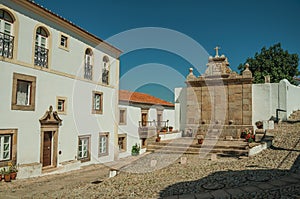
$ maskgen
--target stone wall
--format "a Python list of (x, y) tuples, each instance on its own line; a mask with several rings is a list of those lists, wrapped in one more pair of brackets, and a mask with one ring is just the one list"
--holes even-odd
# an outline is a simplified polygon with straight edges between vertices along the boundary
[(218, 124), (219, 125), (225, 125), (229, 127), (223, 128), (225, 132), (221, 135), (227, 135), (228, 133), (234, 137), (237, 135), (237, 129), (242, 130), (245, 126), (252, 128), (252, 75), (247, 65), (242, 75), (239, 75), (231, 71), (226, 57), (222, 55), (221, 57), (210, 57), (208, 65), (207, 73), (199, 77), (195, 77), (190, 69), (190, 73), (187, 77), (187, 89), (186, 120), (186, 127), (190, 129), (199, 130), (199, 129), (203, 130), (203, 126)]

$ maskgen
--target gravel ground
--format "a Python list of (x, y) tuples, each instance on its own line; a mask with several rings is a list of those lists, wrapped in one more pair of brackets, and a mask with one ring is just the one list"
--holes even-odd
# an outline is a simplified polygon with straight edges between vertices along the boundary
[[(102, 165), (96, 165), (87, 167), (81, 170), (67, 173), (40, 177), (31, 179), (17, 180), (11, 183), (0, 182), (0, 198), (157, 198), (179, 194), (206, 192), (213, 190), (224, 188), (233, 188), (258, 182), (262, 182), (274, 179), (279, 179), (293, 172), (300, 170), (300, 124), (288, 124), (282, 123), (275, 135), (274, 146), (257, 155), (247, 158), (221, 158), (215, 161), (206, 160), (194, 155), (182, 155), (187, 158), (187, 164), (180, 164), (180, 157), (175, 155), (155, 153), (144, 156), (132, 164), (121, 169), (118, 175), (112, 178), (107, 178), (108, 168)], [(90, 182), (97, 181), (103, 181), (97, 184)]]

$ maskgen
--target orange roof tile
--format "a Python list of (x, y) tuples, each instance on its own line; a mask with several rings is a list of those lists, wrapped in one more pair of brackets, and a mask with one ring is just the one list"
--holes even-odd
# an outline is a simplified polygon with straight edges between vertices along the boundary
[(125, 90), (120, 90), (119, 93), (119, 100), (122, 101), (126, 101), (136, 103), (149, 104), (156, 105), (160, 105), (165, 106), (174, 107), (174, 104), (158, 98), (150, 95), (148, 94), (138, 92), (134, 92)]

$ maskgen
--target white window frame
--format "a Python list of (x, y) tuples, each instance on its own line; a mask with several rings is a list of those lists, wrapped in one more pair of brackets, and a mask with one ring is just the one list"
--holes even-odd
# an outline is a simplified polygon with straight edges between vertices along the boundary
[[(108, 155), (109, 153), (109, 133), (100, 133), (99, 136), (99, 149), (98, 153), (99, 157)], [(105, 141), (103, 139), (104, 137)], [(105, 150), (105, 151), (103, 150), (104, 148)]]
[[(90, 136), (79, 136), (78, 141), (78, 154), (77, 159), (83, 161), (81, 162), (88, 161), (90, 160)], [(86, 155), (84, 155), (84, 153), (86, 150)], [(81, 152), (80, 149), (80, 145), (81, 147)], [(81, 141), (85, 141), (84, 143)]]
[[(5, 135), (0, 135), (0, 161), (6, 161), (11, 160), (11, 158), (12, 150), (11, 152), (12, 146), (12, 135), (10, 134), (3, 134)], [(8, 137), (8, 143), (4, 142), (6, 137)], [(6, 156), (6, 158), (4, 158), (4, 153), (8, 153), (7, 152), (9, 153)], [(8, 145), (8, 147), (6, 147), (6, 149), (3, 147), (7, 146), (7, 143)]]

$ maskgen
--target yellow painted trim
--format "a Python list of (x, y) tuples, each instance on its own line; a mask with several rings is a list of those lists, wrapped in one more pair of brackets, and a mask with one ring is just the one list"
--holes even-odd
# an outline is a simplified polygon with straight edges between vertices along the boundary
[(13, 26), (13, 35), (11, 36), (14, 36), (14, 42), (13, 51), (13, 55), (12, 59), (15, 60), (17, 60), (17, 52), (18, 46), (19, 30), (19, 20), (16, 14), (15, 15), (15, 11), (7, 7), (2, 4), (0, 4), (0, 9), (2, 9), (8, 12), (12, 16), (14, 21)]
[(81, 77), (78, 77), (74, 75), (51, 69), (44, 68), (39, 66), (33, 66), (33, 64), (29, 64), (21, 61), (10, 59), (2, 57), (0, 57), (0, 62), (2, 61), (17, 65), (18, 65), (29, 68), (37, 70), (46, 72), (57, 75), (64, 77), (65, 77), (76, 80), (90, 83), (101, 86), (114, 89), (114, 88), (118, 88), (116, 87), (103, 84), (100, 82), (95, 81), (87, 80)]
[[(70, 50), (70, 36), (67, 35), (67, 34), (60, 32), (59, 35), (58, 44), (58, 48), (60, 48), (61, 49), (69, 52)], [(63, 36), (67, 38), (67, 47), (61, 45), (61, 37)]]
[[(66, 115), (67, 113), (67, 107), (69, 106), (67, 104), (68, 100), (67, 102), (67, 97), (65, 97), (57, 96), (56, 99), (56, 108), (58, 113), (61, 114)], [(58, 108), (58, 102), (59, 100), (63, 100), (64, 102), (64, 111), (60, 111)]]

